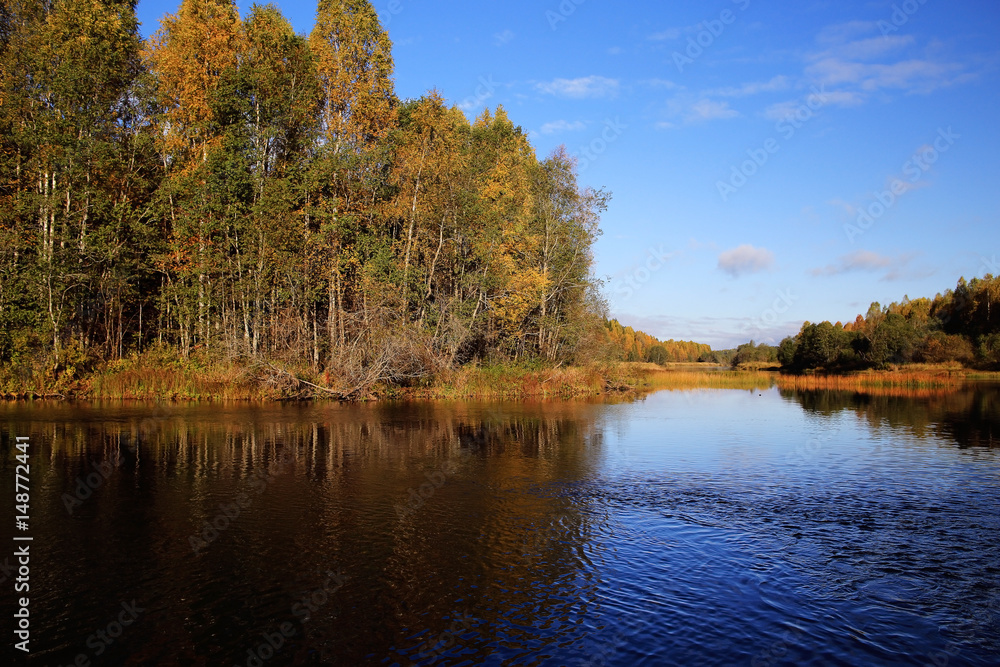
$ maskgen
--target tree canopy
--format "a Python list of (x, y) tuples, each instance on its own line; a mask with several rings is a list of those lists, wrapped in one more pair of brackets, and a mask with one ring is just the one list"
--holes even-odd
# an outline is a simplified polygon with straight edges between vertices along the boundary
[[(307, 38), (297, 35), (275, 6), (257, 4), (242, 18), (233, 0), (184, 0), (145, 43), (139, 36), (134, 3), (128, 0), (19, 0), (4, 5), (0, 18), (0, 363), (8, 377), (39, 373), (54, 378), (156, 347), (187, 357), (196, 352), (221, 359), (302, 360), (333, 383), (381, 380), (405, 381), (444, 366), (479, 360), (572, 360), (589, 345), (608, 342), (591, 250), (610, 194), (578, 185), (575, 159), (562, 148), (539, 160), (527, 137), (502, 108), (486, 109), (472, 121), (433, 90), (418, 100), (398, 100), (393, 89), (392, 44), (368, 0), (320, 0), (315, 27)], [(671, 342), (655, 358), (691, 357)]]

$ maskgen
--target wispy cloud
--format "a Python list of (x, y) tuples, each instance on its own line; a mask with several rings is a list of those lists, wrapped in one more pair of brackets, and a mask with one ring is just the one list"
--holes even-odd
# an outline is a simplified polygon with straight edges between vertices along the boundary
[(499, 47), (504, 45), (512, 41), (516, 36), (514, 32), (509, 29), (506, 29), (501, 32), (494, 34), (494, 44)]
[(544, 93), (556, 96), (577, 99), (611, 97), (615, 96), (619, 89), (619, 80), (594, 75), (575, 79), (558, 78), (550, 82), (543, 82), (536, 85), (537, 89)]
[(586, 124), (581, 121), (570, 122), (565, 120), (559, 120), (553, 122), (545, 123), (539, 130), (540, 134), (546, 135), (560, 132), (573, 131), (579, 131), (586, 128)]
[(801, 111), (810, 101), (814, 105), (818, 102), (821, 106), (852, 107), (864, 104), (865, 96), (859, 92), (847, 91), (824, 91), (821, 95), (814, 98), (812, 93), (804, 99), (797, 99), (784, 101), (770, 105), (763, 110), (764, 117), (775, 122), (785, 120), (794, 116)]
[(840, 44), (864, 35), (869, 35), (877, 31), (878, 27), (876, 21), (865, 21), (857, 20), (838, 24), (833, 24), (823, 28), (817, 36), (816, 41), (821, 44)]
[(809, 81), (821, 85), (841, 87), (845, 91), (872, 93), (884, 90), (896, 90), (908, 93), (928, 93), (972, 78), (965, 65), (953, 62), (943, 62), (922, 57), (906, 57), (906, 52), (912, 52), (917, 42), (912, 35), (880, 35), (876, 24), (872, 22), (855, 21), (826, 27), (815, 39), (820, 49), (807, 55), (804, 73)]
[(743, 84), (739, 86), (727, 87), (706, 91), (706, 94), (724, 97), (744, 97), (762, 93), (786, 91), (790, 86), (788, 77), (779, 75), (768, 81), (762, 82), (752, 82)]
[(833, 58), (826, 58), (806, 68), (806, 76), (822, 85), (842, 85), (853, 86), (867, 92), (873, 92), (885, 89), (893, 89), (914, 93), (926, 93), (967, 80), (969, 77), (963, 73), (964, 66), (953, 63), (937, 63), (919, 59), (907, 60), (889, 64), (872, 64)]
[(688, 119), (691, 120), (706, 120), (734, 118), (740, 115), (738, 111), (730, 108), (727, 102), (718, 102), (707, 99), (703, 99), (692, 105)]
[(672, 81), (667, 79), (655, 78), (642, 81), (641, 83), (652, 88), (660, 88), (668, 90), (675, 90), (683, 88), (683, 87)]
[(672, 41), (678, 39), (683, 33), (685, 29), (677, 27), (672, 27), (649, 35), (648, 39), (651, 41)]
[(869, 272), (882, 270), (893, 266), (896, 260), (868, 251), (859, 250), (839, 258), (837, 262), (824, 267), (810, 270), (810, 274), (814, 276), (833, 276), (848, 273), (862, 271)]
[(817, 277), (826, 277), (842, 275), (852, 273), (883, 273), (880, 280), (890, 282), (925, 278), (935, 273), (934, 268), (924, 267), (911, 267), (911, 262), (917, 256), (911, 253), (890, 257), (869, 251), (859, 250), (840, 257), (836, 262), (820, 268), (809, 270), (810, 274)]
[(745, 244), (733, 249), (721, 253), (718, 259), (718, 268), (734, 277), (739, 277), (743, 275), (762, 272), (771, 268), (774, 263), (774, 253), (764, 248), (757, 248), (751, 245)]
[(717, 101), (702, 97), (692, 96), (686, 93), (682, 93), (669, 100), (666, 104), (666, 116), (667, 120), (657, 123), (656, 127), (660, 129), (672, 129), (682, 125), (690, 125), (715, 120), (722, 120), (740, 117), (739, 111), (732, 109), (727, 101)]

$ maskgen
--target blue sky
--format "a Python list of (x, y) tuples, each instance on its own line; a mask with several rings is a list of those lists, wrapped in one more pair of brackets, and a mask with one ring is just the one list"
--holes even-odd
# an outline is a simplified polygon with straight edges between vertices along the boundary
[[(614, 192), (596, 248), (596, 272), (604, 279), (613, 316), (663, 339), (693, 339), (721, 349), (751, 339), (775, 342), (798, 330), (803, 321), (851, 321), (872, 302), (933, 295), (954, 285), (958, 278), (1000, 273), (1000, 112), (1000, 39), (1000, 4), (982, 1), (917, 0), (766, 3), (762, 0), (664, 1), (555, 0), (455, 1), (379, 0), (374, 3), (394, 43), (396, 91), (401, 98), (418, 97), (433, 88), (474, 117), (486, 106), (504, 105), (513, 121), (528, 130), (540, 158), (562, 143), (580, 157), (580, 182)], [(175, 11), (179, 2), (140, 0), (138, 10), (144, 35), (154, 32), (163, 13)], [(315, 16), (315, 3), (275, 2), (300, 33), (310, 32)]]

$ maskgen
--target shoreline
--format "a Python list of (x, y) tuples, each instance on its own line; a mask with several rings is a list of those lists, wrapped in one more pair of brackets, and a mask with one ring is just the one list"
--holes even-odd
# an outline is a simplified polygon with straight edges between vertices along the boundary
[(66, 400), (122, 400), (192, 402), (254, 401), (263, 402), (319, 401), (362, 402), (389, 400), (508, 400), (575, 399), (635, 395), (659, 390), (696, 389), (729, 389), (752, 390), (776, 386), (784, 390), (826, 390), (837, 391), (951, 389), (973, 382), (1000, 382), (1000, 373), (953, 366), (911, 365), (891, 369), (832, 373), (783, 374), (776, 368), (731, 368), (694, 363), (657, 364), (637, 362), (613, 362), (576, 366), (505, 365), (489, 366), (467, 366), (446, 370), (408, 385), (380, 383), (354, 390), (340, 390), (335, 386), (323, 386), (323, 378), (303, 369), (269, 367), (274, 370), (263, 373), (259, 364), (178, 362), (150, 363), (148, 359), (138, 358), (118, 362), (70, 382), (58, 382), (42, 387), (4, 387), (0, 392), (1, 401)]

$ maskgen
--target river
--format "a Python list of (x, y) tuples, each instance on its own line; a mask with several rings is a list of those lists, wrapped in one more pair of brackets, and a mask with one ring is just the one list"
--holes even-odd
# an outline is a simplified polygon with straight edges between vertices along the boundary
[[(593, 665), (994, 665), (1000, 663), (1000, 387), (976, 385), (957, 391), (887, 392), (881, 395), (763, 390), (662, 391), (631, 400), (498, 403), (450, 402), (295, 404), (0, 403), (4, 544), (12, 544), (16, 437), (30, 442), (31, 665)], [(16, 611), (10, 562), (0, 560), (4, 619)], [(22, 658), (8, 632), (2, 649)]]

